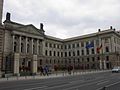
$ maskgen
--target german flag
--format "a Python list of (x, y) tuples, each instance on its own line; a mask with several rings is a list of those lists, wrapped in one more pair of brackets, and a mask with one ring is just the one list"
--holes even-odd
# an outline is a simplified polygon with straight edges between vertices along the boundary
[(96, 49), (97, 53), (99, 53), (102, 47), (102, 43), (99, 48), (98, 46)]

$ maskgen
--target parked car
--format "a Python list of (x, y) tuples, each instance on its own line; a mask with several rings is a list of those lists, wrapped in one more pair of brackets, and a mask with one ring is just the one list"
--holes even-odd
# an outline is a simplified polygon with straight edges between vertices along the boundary
[(115, 73), (119, 73), (120, 71), (120, 67), (118, 65), (116, 68), (115, 66), (112, 70), (112, 73), (117, 72)]

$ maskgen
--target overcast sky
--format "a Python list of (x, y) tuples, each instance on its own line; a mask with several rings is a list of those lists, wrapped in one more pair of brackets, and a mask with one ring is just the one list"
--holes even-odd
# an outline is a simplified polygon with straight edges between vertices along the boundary
[(39, 24), (42, 23), (44, 24), (44, 29), (46, 34), (52, 36), (54, 36), (60, 38), (65, 38), (78, 36), (83, 35), (90, 33), (96, 32), (99, 28), (102, 29), (108, 29), (111, 25), (115, 28), (119, 30), (120, 28), (120, 0), (4, 0), (4, 10), (3, 19), (4, 21), (6, 12), (10, 12), (12, 14), (11, 17), (12, 20), (18, 23), (27, 24), (32, 24), (38, 28), (39, 28)]

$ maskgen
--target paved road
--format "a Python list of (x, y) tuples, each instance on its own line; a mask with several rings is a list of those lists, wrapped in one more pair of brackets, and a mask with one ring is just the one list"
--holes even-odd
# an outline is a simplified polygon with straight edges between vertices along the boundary
[[(71, 76), (63, 77), (52, 78), (40, 79), (26, 80), (14, 81), (0, 82), (0, 90), (98, 90), (102, 87), (113, 84), (117, 82), (120, 82), (120, 73), (102, 72), (104, 73), (97, 73), (82, 75)], [(110, 90), (112, 90), (111, 88)], [(117, 90), (116, 88), (115, 90)], [(119, 88), (118, 90), (120, 90)]]

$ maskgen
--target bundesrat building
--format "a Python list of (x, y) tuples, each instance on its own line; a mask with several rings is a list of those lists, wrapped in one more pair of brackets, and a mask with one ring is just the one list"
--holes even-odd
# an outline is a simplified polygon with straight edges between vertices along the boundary
[(24, 73), (30, 73), (39, 74), (40, 72), (40, 67), (48, 66), (51, 69), (57, 68), (57, 70), (66, 70), (68, 66), (72, 66), (74, 70), (105, 69), (110, 69), (115, 66), (119, 66), (120, 64), (120, 33), (111, 26), (110, 27), (109, 29), (103, 30), (98, 29), (98, 32), (97, 32), (90, 34), (75, 37), (66, 39), (62, 39), (51, 36), (45, 35), (44, 25), (40, 22), (40, 28), (36, 28), (33, 24), (25, 25), (15, 22), (11, 20), (11, 14), (9, 13), (6, 14), (6, 20), (2, 23), (3, 2), (3, 0), (0, 0), (0, 72), (3, 73), (11, 73), (19, 75), (19, 74)]

